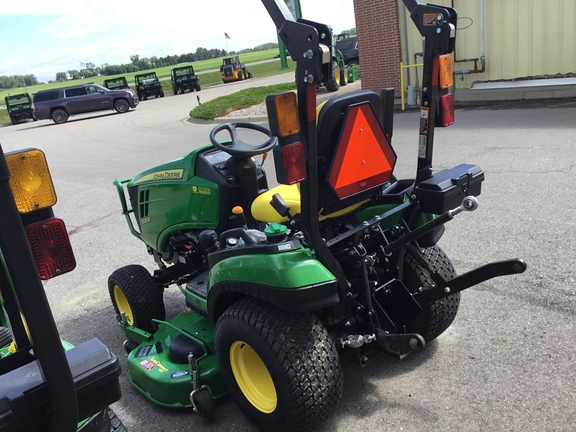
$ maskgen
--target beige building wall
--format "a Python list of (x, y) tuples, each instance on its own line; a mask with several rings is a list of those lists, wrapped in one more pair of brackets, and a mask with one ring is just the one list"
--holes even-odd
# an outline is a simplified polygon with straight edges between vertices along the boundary
[[(453, 4), (458, 13), (457, 38), (455, 60), (478, 58), (482, 57), (482, 29), (481, 8), (482, 2), (484, 7), (484, 40), (485, 72), (455, 76), (457, 88), (470, 88), (474, 81), (506, 80), (510, 79), (572, 73), (576, 73), (576, 0), (482, 0), (435, 0), (435, 4), (449, 6)], [(404, 39), (403, 2), (399, 0), (400, 31), (402, 38), (402, 59), (414, 65), (414, 53), (423, 51), (421, 39), (406, 10), (407, 45)], [(454, 71), (474, 69), (474, 62), (455, 62)], [(411, 84), (415, 84), (415, 74), (411, 73)], [(481, 68), (480, 60), (476, 67)]]

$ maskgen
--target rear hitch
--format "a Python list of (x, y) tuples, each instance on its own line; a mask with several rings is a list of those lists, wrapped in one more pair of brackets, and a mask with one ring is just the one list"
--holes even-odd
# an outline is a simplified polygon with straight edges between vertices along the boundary
[(376, 329), (376, 340), (382, 348), (384, 348), (388, 353), (400, 356), (403, 356), (412, 353), (417, 353), (422, 352), (426, 345), (424, 338), (419, 334), (415, 333), (397, 334), (391, 334), (381, 329)]

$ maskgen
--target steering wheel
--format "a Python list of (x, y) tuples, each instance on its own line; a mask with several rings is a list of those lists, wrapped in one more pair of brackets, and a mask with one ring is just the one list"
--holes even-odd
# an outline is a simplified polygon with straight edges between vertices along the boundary
[[(228, 123), (222, 124), (214, 128), (210, 133), (209, 138), (213, 146), (235, 157), (242, 159), (246, 159), (269, 151), (277, 142), (277, 138), (271, 135), (269, 130), (262, 126), (256, 124), (240, 122), (242, 123)], [(251, 145), (241, 140), (236, 130), (238, 128), (249, 129), (254, 130), (266, 135), (269, 139), (261, 145)], [(227, 130), (229, 132), (231, 140), (231, 145), (225, 145), (216, 139), (216, 135), (223, 130)]]

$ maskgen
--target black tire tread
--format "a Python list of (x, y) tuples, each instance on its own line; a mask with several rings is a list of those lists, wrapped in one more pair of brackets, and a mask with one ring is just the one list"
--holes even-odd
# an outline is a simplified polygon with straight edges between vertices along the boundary
[[(407, 331), (418, 333), (428, 342), (432, 341), (443, 333), (453, 322), (457, 314), (460, 302), (460, 293), (456, 293), (441, 300), (436, 301), (426, 308), (424, 308), (423, 313), (407, 326)], [(407, 252), (404, 262), (404, 276), (403, 281), (410, 292), (416, 293), (421, 286), (429, 286), (433, 283), (428, 272)], [(447, 280), (453, 279), (457, 274), (449, 258), (439, 246), (436, 245), (425, 249), (422, 255), (434, 270)]]
[(142, 265), (129, 265), (114, 271), (108, 280), (108, 285), (110, 297), (116, 313), (118, 316), (120, 313), (114, 299), (113, 289), (114, 285), (118, 285), (124, 294), (132, 310), (134, 323), (136, 327), (149, 332), (153, 331), (151, 320), (156, 319), (165, 320), (165, 309), (163, 301), (163, 287), (156, 283), (148, 271)]
[(13, 340), (12, 335), (9, 328), (4, 327), (0, 325), (0, 348), (2, 348), (10, 344), (11, 344), (12, 340)]
[(112, 410), (112, 409), (108, 408), (108, 414), (110, 421), (111, 426), (110, 428), (110, 432), (127, 432), (127, 430), (123, 424), (120, 420)]
[[(222, 338), (222, 333), (245, 327), (253, 329), (259, 344), (267, 349), (265, 353), (259, 352), (269, 369), (274, 381), (278, 395), (279, 405), (283, 399), (290, 408), (272, 424), (266, 423), (262, 414), (254, 410), (235, 383), (230, 367), (228, 353), (216, 348), (219, 362), (225, 381), (234, 383), (229, 388), (240, 409), (260, 430), (291, 431), (305, 431), (312, 430), (330, 416), (341, 399), (343, 384), (343, 373), (336, 348), (325, 327), (314, 314), (298, 314), (285, 311), (253, 298), (247, 298), (231, 306), (218, 320), (215, 330), (215, 342)], [(270, 365), (276, 367), (275, 371), (271, 370)]]

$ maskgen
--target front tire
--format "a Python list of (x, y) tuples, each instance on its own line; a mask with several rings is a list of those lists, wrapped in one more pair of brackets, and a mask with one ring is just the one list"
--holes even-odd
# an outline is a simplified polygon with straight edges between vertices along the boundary
[[(460, 301), (460, 294), (459, 292), (437, 301), (424, 308), (422, 313), (412, 322), (406, 326), (407, 333), (419, 333), (428, 343), (442, 334), (453, 322), (457, 314)], [(412, 293), (417, 293), (420, 287), (432, 285), (432, 281), (428, 272), (410, 255), (406, 254), (404, 261), (403, 275), (403, 281), (408, 290)], [(439, 246), (436, 245), (425, 249), (422, 255), (429, 264), (432, 269), (437, 272), (446, 280), (450, 280), (457, 276), (456, 272), (449, 258)]]
[(110, 297), (116, 314), (120, 317), (122, 312), (125, 312), (129, 324), (139, 328), (148, 332), (153, 332), (152, 319), (165, 320), (165, 310), (163, 302), (163, 287), (155, 282), (153, 278), (150, 274), (143, 266), (137, 265), (129, 265), (114, 271), (108, 280), (108, 285)]
[(119, 99), (114, 102), (114, 109), (119, 113), (124, 113), (128, 111), (129, 111), (130, 107), (128, 103), (125, 99)]
[(285, 311), (253, 298), (247, 298), (229, 307), (216, 323), (214, 337), (218, 360), (224, 380), (239, 408), (250, 421), (262, 431), (305, 431), (312, 430), (326, 419), (334, 410), (342, 396), (343, 376), (340, 361), (335, 345), (321, 321), (313, 314), (298, 314)]
[(52, 112), (51, 117), (54, 122), (54, 123), (59, 124), (65, 123), (68, 119), (69, 116), (68, 116), (67, 112), (62, 109), (57, 109)]

